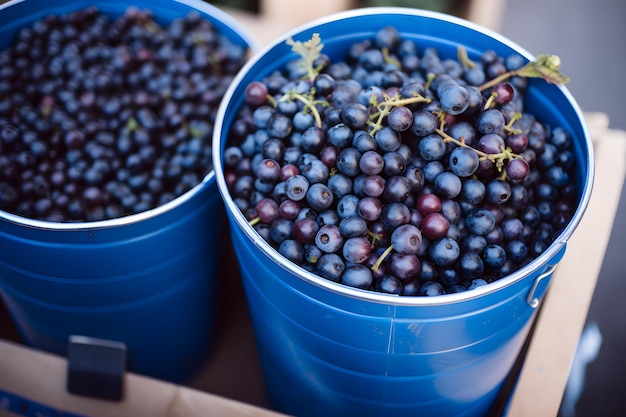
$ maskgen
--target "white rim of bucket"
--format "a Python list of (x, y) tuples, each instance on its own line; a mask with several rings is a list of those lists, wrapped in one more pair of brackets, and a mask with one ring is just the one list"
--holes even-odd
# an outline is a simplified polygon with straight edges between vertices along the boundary
[[(142, 222), (172, 210), (188, 201), (208, 187), (215, 177), (215, 172), (213, 168), (209, 173), (206, 174), (198, 184), (172, 200), (157, 207), (144, 211), (106, 220), (79, 222), (55, 222), (33, 219), (0, 210), (0, 219), (22, 226), (39, 229), (61, 231), (78, 231), (111, 228)], [(259, 43), (239, 21), (229, 14), (215, 6), (200, 0), (168, 0), (174, 3), (178, 3), (199, 11), (228, 27), (239, 36), (253, 53), (260, 49)], [(0, 13), (8, 7), (27, 2), (29, 0), (12, 0), (0, 5)], [(128, 4), (123, 7), (132, 6)]]
[(216, 178), (219, 191), (222, 195), (225, 205), (239, 227), (250, 240), (272, 261), (304, 281), (334, 293), (370, 302), (403, 306), (427, 306), (451, 304), (478, 298), (496, 292), (521, 280), (531, 272), (542, 268), (546, 270), (553, 266), (548, 263), (565, 245), (579, 223), (589, 203), (593, 182), (595, 167), (591, 137), (581, 109), (567, 88), (563, 86), (558, 86), (573, 108), (581, 123), (584, 134), (581, 139), (585, 141), (588, 152), (587, 157), (588, 175), (582, 187), (579, 204), (573, 217), (560, 234), (542, 254), (515, 272), (486, 285), (467, 291), (430, 297), (424, 296), (410, 296), (389, 294), (359, 289), (331, 281), (306, 270), (285, 258), (258, 234), (249, 224), (231, 197), (223, 175), (221, 142), (222, 134), (224, 115), (235, 90), (242, 80), (264, 55), (291, 37), (295, 37), (302, 32), (313, 29), (318, 26), (346, 19), (381, 14), (424, 17), (455, 24), (484, 34), (513, 49), (528, 60), (533, 60), (534, 56), (517, 44), (500, 34), (464, 19), (437, 12), (401, 7), (365, 7), (337, 13), (313, 20), (295, 28), (276, 38), (253, 56), (240, 71), (227, 90), (218, 109), (214, 132), (213, 144), (214, 172), (219, 172)]

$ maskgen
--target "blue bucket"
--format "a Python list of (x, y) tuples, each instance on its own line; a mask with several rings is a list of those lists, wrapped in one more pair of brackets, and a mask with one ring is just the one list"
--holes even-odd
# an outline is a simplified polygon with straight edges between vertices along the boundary
[(413, 9), (393, 8), (364, 8), (341, 13), (311, 22), (278, 38), (252, 58), (240, 73), (223, 100), (215, 132), (213, 157), (219, 190), (225, 202), (235, 252), (240, 262), (241, 274), (271, 402), (278, 411), (300, 416), (484, 416), (492, 408), (522, 348), (554, 269), (564, 254), (567, 241), (580, 221), (590, 198), (594, 166), (591, 140), (581, 112), (566, 88), (529, 79), (526, 109), (551, 126), (564, 126), (574, 138), (578, 166), (575, 180), (579, 187), (578, 206), (572, 220), (543, 254), (519, 270), (490, 284), (466, 292), (430, 297), (397, 296), (355, 289), (319, 277), (279, 255), (250, 225), (229, 193), (221, 161), (231, 125), (243, 103), (244, 89), (251, 81), (260, 80), (297, 57), (285, 42), (289, 37), (303, 42), (319, 32), (324, 47), (323, 52), (333, 59), (343, 60), (347, 47), (358, 41), (373, 38), (377, 30), (389, 25), (395, 26), (404, 38), (414, 40), (419, 47), (435, 46), (443, 57), (455, 58), (459, 44), (465, 46), (470, 57), (479, 56), (482, 51), (492, 49), (504, 57), (515, 51), (530, 60), (532, 56), (514, 43), (493, 32), (458, 18)]
[[(110, 220), (76, 223), (62, 223), (34, 220), (0, 211), (0, 292), (25, 344), (65, 356), (69, 335), (80, 335), (124, 342), (128, 348), (128, 370), (153, 377), (181, 383), (193, 375), (207, 359), (210, 351), (214, 321), (214, 289), (217, 278), (222, 236), (226, 231), (224, 209), (217, 188), (214, 174), (212, 170), (194, 187), (177, 198), (154, 209)], [(93, 6), (113, 19), (121, 16), (130, 4), (122, 1), (61, 0), (57, 1), (28, 0), (8, 2), (0, 7), (0, 48), (5, 48), (18, 30), (50, 14), (61, 15)], [(132, 3), (139, 8), (152, 10), (156, 22), (163, 25), (194, 10), (213, 22), (220, 32), (234, 43), (247, 48), (255, 44), (238, 22), (216, 7), (197, 0), (157, 1), (140, 0)]]

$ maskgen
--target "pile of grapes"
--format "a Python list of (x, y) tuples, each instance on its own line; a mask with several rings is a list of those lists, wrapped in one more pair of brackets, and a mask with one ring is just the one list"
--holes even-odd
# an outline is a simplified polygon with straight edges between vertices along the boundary
[(129, 7), (120, 18), (111, 19), (93, 7), (62, 16), (50, 15), (19, 31), (10, 46), (0, 52), (0, 210), (31, 218), (57, 222), (98, 221), (137, 213), (165, 204), (198, 184), (212, 168), (211, 147), (214, 120), (221, 97), (247, 58), (247, 48), (233, 43), (220, 33), (214, 25), (195, 11), (174, 20), (166, 27), (158, 26), (150, 11)]
[(285, 258), (324, 278), (356, 288), (392, 294), (430, 296), (469, 290), (507, 276), (541, 254), (574, 215), (578, 192), (573, 180), (575, 159), (571, 135), (561, 127), (549, 127), (524, 109), (523, 96), (529, 77), (540, 77), (550, 83), (565, 83), (557, 56), (541, 55), (528, 64), (518, 53), (503, 58), (490, 49), (472, 61), (461, 47), (456, 59), (442, 58), (435, 48), (420, 49), (413, 40), (403, 39), (394, 27), (385, 27), (369, 39), (353, 43), (346, 52), (345, 59), (332, 61), (324, 52), (319, 33), (306, 42), (286, 40), (299, 57), (264, 78), (247, 84), (244, 102), (232, 124), (223, 156), (226, 183), (233, 200), (255, 230)]

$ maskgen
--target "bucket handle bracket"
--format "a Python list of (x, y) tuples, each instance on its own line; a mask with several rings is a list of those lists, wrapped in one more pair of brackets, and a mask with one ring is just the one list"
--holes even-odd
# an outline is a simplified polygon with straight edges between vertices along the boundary
[(536, 296), (536, 292), (540, 282), (544, 279), (552, 275), (557, 266), (558, 265), (551, 265), (540, 275), (536, 278), (528, 294), (527, 299), (527, 303), (533, 308), (538, 308), (540, 301), (538, 296)]

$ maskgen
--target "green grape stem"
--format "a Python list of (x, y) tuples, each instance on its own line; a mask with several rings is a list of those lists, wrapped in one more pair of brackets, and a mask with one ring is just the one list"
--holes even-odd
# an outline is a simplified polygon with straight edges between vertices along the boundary
[(303, 111), (310, 111), (314, 118), (317, 127), (322, 128), (323, 124), (322, 121), (321, 116), (316, 106), (318, 104), (325, 106), (329, 104), (322, 100), (315, 100), (314, 96), (315, 92), (315, 88), (311, 88), (309, 94), (305, 95), (297, 92), (293, 90), (286, 92), (280, 99), (280, 101), (293, 100), (297, 100), (303, 103), (304, 107)]
[(394, 249), (392, 245), (390, 245), (381, 255), (374, 264), (370, 269), (376, 272), (384, 260), (393, 250)]
[(457, 139), (444, 132), (442, 128), (436, 129), (436, 133), (440, 135), (446, 143), (450, 142), (460, 147), (468, 148), (472, 150), (482, 159), (487, 159), (494, 163), (499, 172), (504, 168), (505, 161), (523, 157), (520, 155), (513, 153), (510, 148), (501, 147), (501, 152), (496, 154), (489, 154), (474, 148), (465, 142), (464, 138)]
[(392, 97), (383, 94), (384, 101), (379, 104), (373, 95), (371, 99), (370, 104), (374, 106), (378, 111), (370, 114), (370, 119), (367, 124), (370, 128), (370, 134), (373, 135), (382, 128), (384, 119), (389, 113), (393, 107), (396, 107), (419, 103), (430, 103), (431, 99), (422, 96), (418, 94), (412, 97), (404, 98), (397, 94)]
[(371, 246), (374, 247), (376, 243), (377, 242), (383, 237), (381, 236), (383, 235), (374, 233), (368, 229), (366, 229), (366, 234), (371, 240)]
[(522, 67), (516, 70), (511, 70), (498, 76), (478, 87), (479, 91), (483, 91), (509, 79), (515, 76), (530, 78), (541, 78), (549, 83), (562, 84), (569, 82), (569, 78), (565, 76), (559, 71), (560, 65), (560, 58), (555, 55), (542, 54), (537, 56), (535, 60), (528, 63)]
[(295, 41), (291, 38), (286, 39), (286, 44), (292, 47), (292, 51), (300, 55), (302, 60), (301, 60), (300, 64), (306, 73), (310, 81), (313, 82), (319, 73), (320, 68), (314, 66), (315, 62), (320, 56), (324, 45), (321, 43), (321, 39), (319, 33), (314, 33), (311, 39), (305, 42)]

